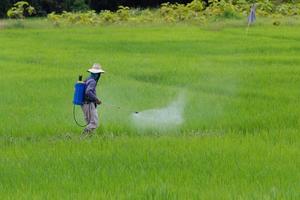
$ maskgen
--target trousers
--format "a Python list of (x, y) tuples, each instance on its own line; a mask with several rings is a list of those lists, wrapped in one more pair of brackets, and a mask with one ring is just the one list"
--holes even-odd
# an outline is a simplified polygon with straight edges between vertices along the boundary
[(95, 105), (96, 104), (92, 102), (90, 103), (86, 103), (81, 106), (82, 110), (83, 111), (85, 120), (87, 124), (86, 129), (87, 131), (91, 131), (97, 128), (99, 124), (98, 120), (98, 116), (97, 109)]

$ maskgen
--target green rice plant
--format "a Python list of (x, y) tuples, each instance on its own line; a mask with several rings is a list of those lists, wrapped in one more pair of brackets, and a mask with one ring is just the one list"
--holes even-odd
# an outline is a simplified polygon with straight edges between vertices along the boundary
[[(169, 24), (156, 24), (152, 22), (132, 25), (129, 19), (126, 26), (122, 24), (95, 26), (81, 26), (77, 25), (54, 27), (44, 19), (26, 19), (22, 30), (11, 26), (12, 20), (5, 20), (5, 26), (0, 31), (0, 64), (1, 68), (0, 85), (1, 96), (0, 107), (0, 199), (299, 199), (300, 127), (299, 87), (300, 83), (299, 34), (300, 30), (299, 17), (282, 17), (280, 26), (273, 26), (269, 18), (263, 18), (245, 34), (245, 20), (233, 19), (209, 23), (205, 25), (183, 23)], [(88, 75), (85, 71), (95, 62), (100, 62), (107, 73), (101, 77), (97, 91), (103, 103), (99, 108), (100, 126), (93, 137), (81, 140), (79, 135), (82, 130), (73, 123), (72, 106), (73, 87), (79, 74)], [(178, 128), (162, 131), (146, 131), (138, 128), (132, 122), (132, 111), (166, 108), (181, 91), (185, 91), (186, 102), (182, 116), (184, 121)], [(118, 105), (123, 109), (116, 109), (108, 104)], [(222, 27), (212, 30), (212, 25)], [(140, 11), (136, 11), (136, 16), (141, 17)], [(158, 12), (154, 20), (160, 19)], [(78, 107), (78, 118), (82, 117)]]

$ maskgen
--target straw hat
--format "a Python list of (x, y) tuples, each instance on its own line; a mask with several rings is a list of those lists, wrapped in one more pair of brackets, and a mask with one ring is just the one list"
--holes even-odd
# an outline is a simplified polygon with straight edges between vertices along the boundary
[(100, 64), (96, 63), (94, 64), (93, 65), (90, 69), (89, 69), (86, 71), (93, 73), (105, 73), (105, 72), (102, 68)]

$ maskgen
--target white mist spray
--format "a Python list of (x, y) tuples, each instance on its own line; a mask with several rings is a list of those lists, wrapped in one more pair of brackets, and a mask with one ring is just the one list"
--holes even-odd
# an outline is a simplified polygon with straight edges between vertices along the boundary
[(163, 108), (157, 109), (151, 109), (143, 111), (138, 113), (132, 114), (132, 119), (134, 126), (140, 129), (162, 130), (166, 130), (178, 128), (184, 121), (184, 119), (183, 114), (186, 101), (185, 95), (183, 93), (179, 95), (177, 99), (172, 102), (167, 106)]

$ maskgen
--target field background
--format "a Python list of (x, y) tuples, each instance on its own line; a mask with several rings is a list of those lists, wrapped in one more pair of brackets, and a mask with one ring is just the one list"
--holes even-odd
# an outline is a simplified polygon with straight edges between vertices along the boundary
[[(165, 199), (204, 199), (300, 199), (299, 144), (300, 106), (300, 66), (300, 26), (296, 23), (287, 23), (277, 26), (262, 23), (250, 28), (248, 36), (241, 21), (226, 24), (218, 23), (202, 27), (184, 24), (174, 25), (115, 25), (100, 27), (75, 27), (55, 28), (40, 20), (27, 22), (26, 28), (0, 25), (0, 95), (0, 198), (66, 198)], [(95, 62), (100, 62), (107, 72), (101, 79), (98, 92), (104, 104), (99, 109), (101, 126), (93, 138), (82, 141), (78, 139), (81, 129), (75, 126), (72, 115), (72, 103), (73, 87), (78, 75), (84, 73)], [(185, 123), (178, 129), (165, 132), (139, 131), (132, 125), (129, 111), (163, 107), (175, 99), (182, 91), (186, 96), (187, 102), (184, 113)], [(125, 110), (114, 109), (104, 103), (119, 105)]]

